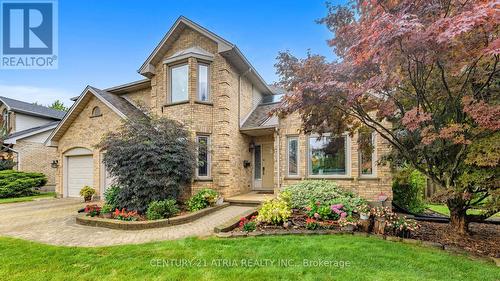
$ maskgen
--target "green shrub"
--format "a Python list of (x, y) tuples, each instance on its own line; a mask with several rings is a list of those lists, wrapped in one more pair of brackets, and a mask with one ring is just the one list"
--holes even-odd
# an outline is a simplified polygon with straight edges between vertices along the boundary
[(8, 198), (17, 197), (28, 196), (36, 194), (35, 188), (41, 187), (45, 185), (47, 181), (47, 179), (45, 175), (41, 173), (32, 173), (22, 172), (10, 170), (0, 171), (0, 198)]
[(303, 208), (307, 206), (311, 200), (319, 201), (323, 203), (329, 202), (334, 199), (347, 194), (347, 193), (340, 188), (338, 186), (335, 182), (323, 180), (307, 180), (287, 187), (284, 191), (290, 194), (290, 202), (292, 208)]
[(207, 188), (208, 189), (203, 189), (201, 190), (189, 199), (187, 203), (187, 207), (189, 211), (195, 211), (203, 209), (210, 206), (214, 205), (217, 199), (218, 195), (219, 194), (215, 191)]
[(196, 147), (191, 134), (184, 125), (176, 121), (150, 114), (149, 116), (132, 116), (125, 121), (119, 129), (108, 133), (96, 147), (106, 150), (103, 160), (110, 174), (120, 187), (117, 199), (119, 207), (137, 211), (142, 214), (146, 212), (150, 202), (164, 200), (168, 198), (179, 199), (179, 195), (191, 184), (196, 165)]
[(90, 197), (96, 194), (96, 190), (93, 188), (89, 186), (85, 186), (79, 191), (80, 196), (85, 197), (85, 198)]
[(256, 220), (259, 222), (263, 222), (265, 223), (278, 225), (283, 223), (290, 217), (292, 213), (291, 208), (288, 202), (283, 198), (279, 197), (265, 202), (262, 206), (258, 213)]
[(146, 217), (147, 215), (148, 220), (155, 220), (167, 218), (171, 217), (178, 213), (179, 211), (178, 207), (175, 200), (171, 199), (166, 199), (168, 200), (158, 201), (154, 201), (150, 203), (146, 212)]
[(392, 189), (393, 189), (394, 202), (399, 206), (404, 208), (414, 213), (422, 213), (425, 209), (425, 204), (423, 200), (423, 191), (426, 185), (426, 177), (416, 170), (409, 168), (405, 168), (397, 173), (394, 178)]
[(113, 212), (115, 209), (110, 205), (106, 203), (102, 206), (101, 213), (103, 214), (107, 214)]
[(16, 164), (13, 160), (7, 159), (0, 159), (0, 171), (7, 170), (12, 170), (13, 168)]
[(117, 185), (110, 185), (112, 186), (108, 187), (104, 193), (104, 197), (106, 204), (108, 204), (113, 212), (115, 209), (120, 207), (118, 204), (118, 195), (120, 191), (120, 187)]

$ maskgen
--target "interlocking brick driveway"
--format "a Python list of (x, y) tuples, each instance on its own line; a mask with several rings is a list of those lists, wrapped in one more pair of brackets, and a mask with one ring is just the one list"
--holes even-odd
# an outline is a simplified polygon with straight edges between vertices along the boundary
[(79, 201), (68, 199), (49, 199), (22, 203), (0, 204), (0, 235), (8, 236), (56, 245), (75, 246), (104, 246), (122, 244), (136, 244), (154, 241), (178, 239), (193, 236), (207, 236), (212, 234), (214, 227), (226, 222), (252, 208), (251, 207), (235, 206), (230, 206), (190, 223), (176, 226), (135, 231), (128, 231), (78, 225), (75, 221), (78, 209), (85, 205)]

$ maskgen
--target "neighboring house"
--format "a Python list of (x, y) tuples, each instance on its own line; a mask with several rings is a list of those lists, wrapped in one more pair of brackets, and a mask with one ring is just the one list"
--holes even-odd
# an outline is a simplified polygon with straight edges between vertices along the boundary
[(64, 116), (66, 112), (9, 98), (4, 97), (0, 97), (0, 111), (2, 115), (2, 127), (7, 136), (4, 140), (2, 149), (5, 158), (12, 158), (17, 164), (15, 169), (28, 172), (40, 172), (45, 174), (48, 179), (47, 185), (49, 189), (54, 189), (55, 183), (55, 169), (51, 167), (52, 161), (56, 160), (56, 149), (45, 146), (45, 142), (60, 121)]
[(143, 114), (139, 108), (147, 108), (154, 113), (180, 121), (192, 132), (193, 138), (197, 143), (208, 143), (210, 150), (208, 154), (199, 155), (205, 165), (196, 169), (196, 178), (191, 187), (191, 191), (206, 187), (216, 189), (226, 197), (251, 191), (275, 192), (286, 186), (305, 179), (322, 179), (333, 180), (371, 200), (382, 192), (392, 197), (389, 167), (376, 165), (376, 160), (390, 148), (378, 135), (372, 135), (375, 146), (374, 155), (360, 155), (357, 148), (357, 136), (344, 135), (334, 139), (324, 137), (320, 139), (300, 133), (301, 121), (297, 113), (283, 120), (268, 114), (278, 106), (283, 91), (267, 84), (235, 45), (184, 17), (180, 17), (138, 70), (146, 79), (103, 90), (88, 86), (76, 100), (69, 112), (48, 139), (47, 144), (57, 148), (59, 164), (57, 175), (57, 192), (64, 197), (78, 197), (79, 190), (85, 185), (95, 186), (100, 196), (111, 181), (102, 162), (103, 152), (94, 147), (106, 132), (115, 130), (126, 117)]

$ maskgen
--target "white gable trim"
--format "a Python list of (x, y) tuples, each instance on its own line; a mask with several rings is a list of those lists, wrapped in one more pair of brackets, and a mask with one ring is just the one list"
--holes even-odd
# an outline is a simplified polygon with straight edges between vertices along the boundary
[(45, 145), (50, 146), (58, 146), (57, 141), (53, 141), (54, 136), (60, 131), (63, 125), (67, 122), (69, 118), (75, 111), (78, 106), (87, 95), (92, 94), (122, 118), (126, 120), (126, 115), (102, 97), (97, 93), (89, 86), (87, 86), (79, 97), (70, 109), (63, 119), (52, 132), (45, 143)]
[(39, 130), (29, 132), (25, 134), (20, 135), (12, 138), (8, 138), (4, 140), (4, 143), (7, 144), (16, 144), (17, 140), (19, 140), (35, 135), (51, 130), (57, 127), (57, 125), (53, 125), (53, 126), (46, 127)]

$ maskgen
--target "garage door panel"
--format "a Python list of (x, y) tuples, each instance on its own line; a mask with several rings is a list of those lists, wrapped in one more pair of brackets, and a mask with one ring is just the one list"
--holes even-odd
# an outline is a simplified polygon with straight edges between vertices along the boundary
[(68, 157), (67, 168), (67, 191), (68, 197), (80, 197), (79, 193), (82, 188), (87, 185), (89, 186), (93, 186), (93, 162), (92, 155), (87, 155), (83, 156), (72, 156)]

